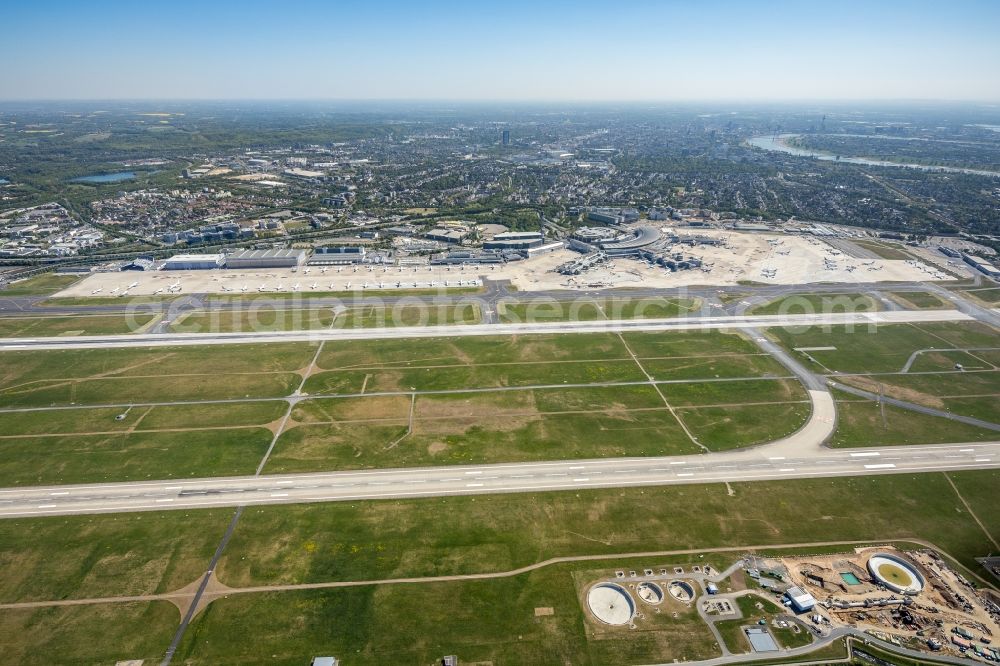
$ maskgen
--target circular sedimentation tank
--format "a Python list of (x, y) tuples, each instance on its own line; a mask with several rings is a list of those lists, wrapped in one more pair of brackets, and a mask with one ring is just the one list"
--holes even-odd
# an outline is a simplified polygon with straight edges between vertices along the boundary
[(695, 596), (693, 587), (689, 583), (682, 581), (672, 581), (668, 587), (668, 591), (673, 598), (683, 602), (690, 602)]
[(591, 587), (587, 598), (588, 606), (595, 617), (600, 621), (606, 624), (616, 626), (628, 624), (635, 614), (635, 606), (631, 597), (625, 589), (620, 586), (610, 583), (600, 583)]
[(875, 580), (894, 592), (910, 595), (918, 594), (923, 588), (925, 581), (914, 565), (902, 558), (888, 553), (877, 553), (869, 558), (867, 565), (868, 570)]
[(662, 589), (658, 584), (651, 582), (642, 582), (637, 586), (636, 591), (639, 598), (647, 604), (656, 605), (660, 604), (664, 598), (664, 593)]

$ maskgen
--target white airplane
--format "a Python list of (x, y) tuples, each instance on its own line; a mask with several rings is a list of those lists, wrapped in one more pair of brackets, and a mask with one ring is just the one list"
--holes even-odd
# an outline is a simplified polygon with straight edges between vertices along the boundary
[(102, 287), (98, 287), (98, 288), (92, 291), (92, 294), (96, 294), (102, 291), (103, 288)]
[(297, 291), (300, 289), (300, 285), (301, 284), (297, 283), (296, 284), (292, 286), (292, 291)]
[(114, 294), (118, 292), (119, 291), (119, 287), (116, 287), (109, 292), (109, 293)]
[(325, 274), (328, 270), (327, 266), (320, 269), (321, 274)]
[(266, 286), (265, 284), (261, 284), (258, 288), (259, 293), (260, 292), (264, 292), (266, 290)]
[(223, 284), (221, 285), (220, 285), (223, 292), (227, 292), (231, 290), (224, 284)]
[(172, 291), (177, 290), (179, 291), (181, 288), (181, 283), (178, 281), (168, 286), (168, 289)]
[(138, 286), (138, 282), (132, 282), (127, 288), (127, 289), (131, 289), (137, 286)]
[(383, 282), (379, 282), (379, 286), (378, 288), (380, 289), (384, 288), (384, 284)]
[[(353, 283), (349, 282), (346, 285), (346, 289), (350, 289), (352, 284)], [(332, 285), (331, 286), (332, 288)]]
[(309, 273), (311, 269), (310, 268), (306, 268), (303, 270), (303, 274), (309, 274)]
[(314, 290), (317, 289), (318, 285), (318, 284), (314, 282), (311, 286), (310, 284), (310, 289)]
[(128, 295), (128, 290), (126, 289), (119, 294), (119, 297), (124, 297)]
[(362, 285), (362, 289), (366, 289), (368, 287), (368, 283), (366, 282)]
[(396, 288), (400, 288), (402, 284), (400, 281), (397, 281), (396, 286)]
[(244, 292), (244, 294), (247, 290), (247, 286), (245, 283), (241, 288), (241, 292)]
[(158, 288), (160, 289), (155, 290), (153, 294), (153, 295), (157, 295), (163, 292), (163, 288)]

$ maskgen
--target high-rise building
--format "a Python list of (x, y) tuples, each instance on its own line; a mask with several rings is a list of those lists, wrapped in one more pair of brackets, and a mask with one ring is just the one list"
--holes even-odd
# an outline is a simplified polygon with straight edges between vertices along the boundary
[(502, 144), (507, 147), (510, 143), (510, 131), (506, 129), (502, 131)]

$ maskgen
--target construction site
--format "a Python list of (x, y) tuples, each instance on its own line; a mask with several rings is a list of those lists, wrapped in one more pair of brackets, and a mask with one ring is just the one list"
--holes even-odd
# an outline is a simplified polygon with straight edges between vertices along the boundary
[(576, 577), (578, 594), (594, 640), (616, 640), (625, 632), (654, 633), (678, 630), (696, 640), (691, 622), (705, 624), (726, 653), (764, 653), (796, 649), (849, 636), (924, 653), (939, 653), (988, 662), (1000, 661), (1000, 651), (992, 644), (1000, 639), (1000, 605), (991, 591), (982, 592), (933, 549), (902, 552), (891, 546), (858, 548), (850, 552), (786, 557), (759, 557), (748, 554), (721, 572), (709, 565), (677, 566), (657, 562), (640, 568), (590, 572)]
[(953, 653), (995, 662), (1000, 658), (1000, 651), (992, 644), (1000, 639), (1000, 606), (994, 593), (981, 591), (932, 549), (902, 552), (891, 548), (867, 548), (839, 554), (759, 560), (748, 571), (762, 587), (776, 594), (786, 594), (789, 589), (796, 587), (815, 599), (816, 603), (810, 613), (815, 624), (822, 626), (855, 628), (895, 645), (916, 649)]

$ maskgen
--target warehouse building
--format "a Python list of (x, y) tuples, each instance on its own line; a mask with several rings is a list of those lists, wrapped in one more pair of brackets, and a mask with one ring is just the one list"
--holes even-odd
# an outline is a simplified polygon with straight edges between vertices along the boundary
[(226, 268), (239, 270), (246, 269), (289, 268), (295, 268), (303, 264), (306, 258), (305, 250), (279, 249), (271, 249), (269, 250), (242, 250), (229, 255), (226, 259)]
[(225, 255), (221, 254), (179, 254), (171, 257), (165, 261), (162, 267), (163, 270), (204, 270), (220, 268), (223, 264), (225, 260)]
[(355, 264), (364, 262), (366, 255), (366, 248), (359, 246), (332, 246), (328, 247), (321, 247), (314, 250), (313, 254), (308, 263), (311, 265), (342, 265)]

